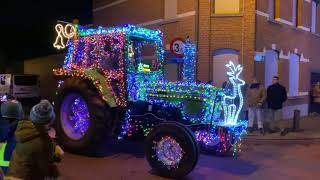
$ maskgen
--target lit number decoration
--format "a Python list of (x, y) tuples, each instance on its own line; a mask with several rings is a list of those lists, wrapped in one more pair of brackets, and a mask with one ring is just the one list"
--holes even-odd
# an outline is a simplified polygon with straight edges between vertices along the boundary
[(171, 43), (170, 47), (171, 51), (173, 54), (174, 55), (177, 57), (182, 58), (184, 54), (183, 51), (184, 40), (181, 38), (175, 38)]

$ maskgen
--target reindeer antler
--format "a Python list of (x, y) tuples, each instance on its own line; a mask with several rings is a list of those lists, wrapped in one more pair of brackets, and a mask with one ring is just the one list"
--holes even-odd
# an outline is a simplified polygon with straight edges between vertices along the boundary
[(232, 61), (228, 61), (230, 62), (227, 64), (226, 63), (226, 67), (231, 71), (227, 72), (227, 75), (237, 77), (239, 76), (243, 69), (239, 63), (236, 67)]
[(230, 62), (227, 64), (226, 63), (226, 67), (231, 71), (227, 72), (227, 75), (231, 76), (235, 76), (237, 71), (237, 68), (239, 67), (235, 67), (235, 66), (232, 61), (228, 61)]

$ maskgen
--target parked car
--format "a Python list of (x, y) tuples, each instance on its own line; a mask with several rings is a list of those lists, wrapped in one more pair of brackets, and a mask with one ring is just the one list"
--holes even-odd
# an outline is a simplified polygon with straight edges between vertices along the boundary
[(6, 100), (8, 96), (22, 100), (29, 99), (35, 100), (40, 98), (40, 91), (39, 78), (37, 75), (27, 74), (19, 74), (15, 75), (11, 74), (0, 74), (0, 101), (4, 101)]

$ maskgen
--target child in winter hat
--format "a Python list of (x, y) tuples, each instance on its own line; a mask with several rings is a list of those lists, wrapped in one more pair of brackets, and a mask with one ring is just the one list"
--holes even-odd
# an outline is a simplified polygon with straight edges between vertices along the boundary
[(34, 106), (33, 107), (30, 112), (30, 118), (33, 123), (39, 125), (45, 125), (50, 124), (53, 122), (55, 118), (55, 114), (54, 109), (50, 102), (47, 100), (41, 100), (40, 103)]
[(58, 145), (52, 140), (48, 134), (49, 125), (52, 123), (55, 118), (55, 114), (52, 106), (49, 101), (45, 100), (41, 100), (39, 104), (35, 105), (31, 110), (30, 115), (30, 120), (23, 120), (19, 121), (17, 129), (15, 132), (15, 135), (17, 140), (17, 144), (12, 157), (7, 175), (9, 177), (19, 178), (27, 180), (46, 179), (57, 179), (59, 176), (59, 171), (56, 164), (56, 157)]

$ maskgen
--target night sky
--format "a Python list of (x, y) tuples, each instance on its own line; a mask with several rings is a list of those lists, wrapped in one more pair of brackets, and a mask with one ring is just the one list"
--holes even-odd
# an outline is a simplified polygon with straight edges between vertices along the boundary
[(24, 59), (58, 53), (52, 46), (55, 36), (54, 26), (58, 20), (61, 20), (71, 22), (75, 18), (79, 19), (80, 24), (90, 24), (92, 20), (92, 4), (91, 0), (1, 0), (0, 5), (0, 26), (1, 30), (0, 47), (0, 60), (1, 66), (11, 64), (14, 62), (20, 61)]

